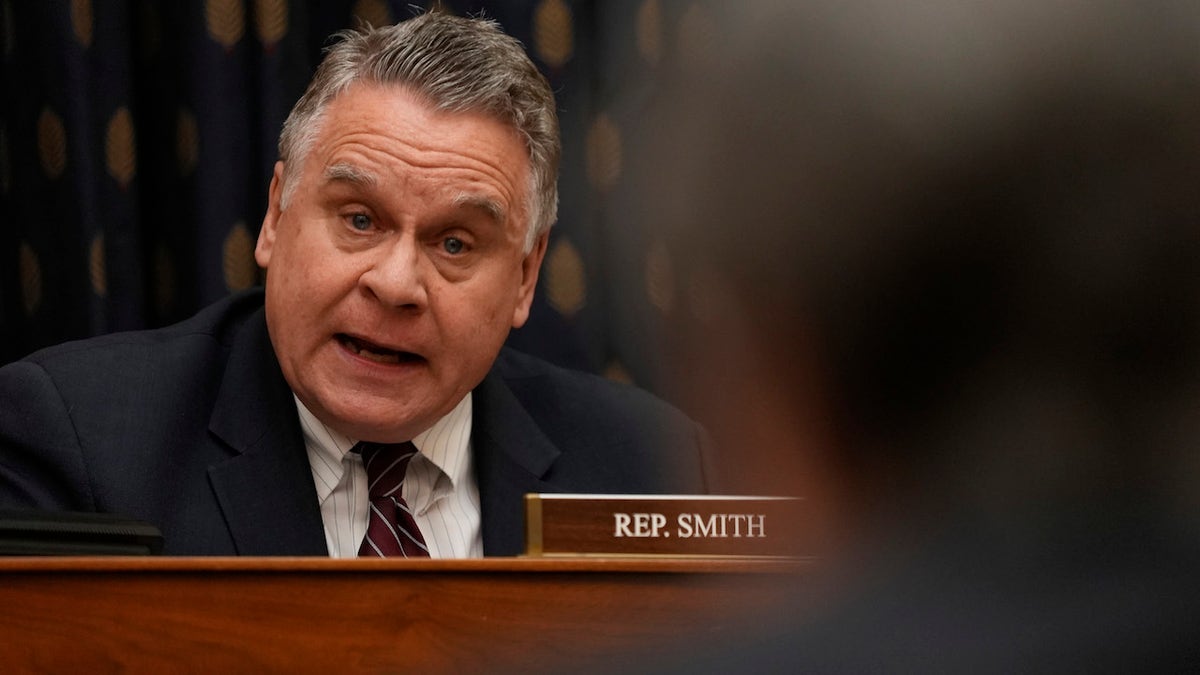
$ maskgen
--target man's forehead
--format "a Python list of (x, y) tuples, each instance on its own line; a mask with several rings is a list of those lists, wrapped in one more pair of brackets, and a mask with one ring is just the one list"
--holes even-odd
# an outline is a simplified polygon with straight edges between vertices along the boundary
[[(323, 183), (341, 183), (365, 189), (376, 189), (382, 184), (380, 177), (370, 169), (346, 160), (336, 160), (327, 165), (322, 172)], [(452, 206), (456, 208), (482, 211), (498, 224), (506, 224), (509, 214), (509, 208), (497, 197), (481, 191), (459, 190), (449, 199)]]
[[(360, 139), (369, 134), (414, 148), (418, 161), (410, 164), (418, 173), (422, 168), (443, 169), (437, 156), (420, 158), (420, 154), (447, 152), (451, 157), (464, 147), (466, 157), (473, 157), (476, 167), (492, 167), (483, 173), (494, 176), (496, 192), (486, 187), (486, 178), (477, 185), (461, 186), (450, 198), (454, 207), (478, 209), (500, 223), (523, 221), (531, 186), (531, 160), (524, 137), (511, 123), (485, 111), (468, 110), (464, 111), (441, 110), (427, 97), (403, 84), (358, 81), (342, 91), (329, 102), (317, 140), (319, 151), (309, 158), (317, 160), (317, 178), (322, 185), (341, 184), (363, 189), (387, 189), (393, 173), (390, 165), (373, 165), (374, 158), (357, 153), (355, 142), (344, 146), (342, 140), (349, 129)], [(497, 131), (507, 137), (504, 141), (471, 141), (483, 134), (492, 134), (495, 140)], [(456, 163), (452, 159), (444, 168), (453, 169)]]

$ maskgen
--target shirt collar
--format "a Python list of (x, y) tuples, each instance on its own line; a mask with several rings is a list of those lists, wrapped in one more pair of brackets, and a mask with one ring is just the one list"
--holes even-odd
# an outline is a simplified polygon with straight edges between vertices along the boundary
[[(459, 487), (469, 478), (471, 472), (469, 446), (473, 415), (472, 396), (469, 392), (450, 413), (440, 419), (429, 429), (411, 439), (422, 456), (436, 467), (449, 479), (452, 489)], [(318, 499), (323, 502), (338, 484), (344, 472), (344, 458), (357, 442), (324, 424), (293, 394), (296, 405), (310, 463), (313, 469)]]
[(451, 489), (458, 489), (471, 475), (469, 444), (472, 429), (473, 411), (472, 396), (469, 392), (451, 412), (442, 418), (430, 429), (417, 435), (413, 440), (421, 455), (441, 470), (451, 480)]

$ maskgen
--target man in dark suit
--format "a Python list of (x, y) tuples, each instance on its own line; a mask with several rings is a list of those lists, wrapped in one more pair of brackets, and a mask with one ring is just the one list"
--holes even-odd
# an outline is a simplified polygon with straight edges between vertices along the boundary
[(696, 492), (708, 490), (702, 432), (682, 414), (641, 392), (561, 369), (502, 348), (510, 329), (525, 323), (556, 207), (559, 140), (552, 93), (519, 45), (491, 23), (432, 13), (394, 26), (342, 35), (286, 121), (255, 259), (267, 270), (265, 289), (231, 297), (181, 324), (157, 331), (115, 335), (45, 350), (0, 370), (0, 506), (116, 512), (160, 526), (166, 554), (356, 555), (372, 512), (360, 442), (385, 445), (413, 442), (419, 454), (408, 465), (402, 495), (435, 558), (519, 553), (523, 494), (530, 492)]

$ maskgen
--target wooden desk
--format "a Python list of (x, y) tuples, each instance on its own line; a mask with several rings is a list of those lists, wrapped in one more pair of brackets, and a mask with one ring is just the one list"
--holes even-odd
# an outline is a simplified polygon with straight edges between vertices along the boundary
[(739, 629), (739, 621), (751, 611), (768, 609), (805, 570), (801, 563), (775, 561), (583, 559), (505, 559), (426, 561), (244, 558), (0, 558), (0, 662), (6, 672), (210, 671), (215, 672), (472, 672), (537, 671), (582, 664), (598, 667), (615, 651), (675, 651), (683, 634), (717, 641)]

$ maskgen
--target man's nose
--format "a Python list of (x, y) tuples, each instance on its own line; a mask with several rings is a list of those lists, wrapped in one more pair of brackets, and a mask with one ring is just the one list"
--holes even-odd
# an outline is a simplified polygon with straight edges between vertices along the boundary
[(399, 308), (423, 308), (427, 302), (427, 271), (422, 263), (419, 246), (414, 237), (408, 234), (403, 234), (381, 244), (372, 260), (372, 264), (359, 279), (363, 287), (383, 304)]

